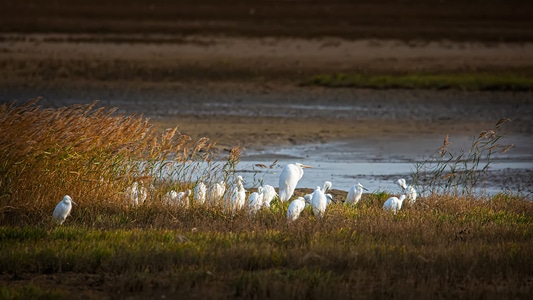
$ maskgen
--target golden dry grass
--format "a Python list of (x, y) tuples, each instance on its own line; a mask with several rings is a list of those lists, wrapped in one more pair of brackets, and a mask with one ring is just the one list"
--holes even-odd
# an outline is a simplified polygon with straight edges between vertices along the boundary
[[(211, 164), (213, 156), (210, 150), (213, 145), (207, 138), (201, 138), (195, 141), (188, 136), (180, 133), (177, 128), (170, 128), (161, 133), (156, 133), (147, 119), (134, 115), (126, 116), (116, 115), (114, 108), (96, 107), (96, 102), (85, 105), (76, 105), (54, 109), (43, 109), (37, 105), (38, 98), (18, 107), (15, 103), (0, 106), (0, 147), (1, 159), (0, 198), (2, 206), (2, 218), (9, 218), (10, 214), (19, 210), (30, 211), (41, 218), (48, 218), (48, 213), (63, 196), (67, 194), (84, 207), (96, 207), (101, 210), (110, 207), (123, 207), (129, 204), (125, 199), (125, 189), (136, 181), (147, 188), (157, 186), (150, 190), (150, 199), (160, 199), (161, 194), (171, 188), (185, 188), (193, 184), (197, 179), (193, 175), (216, 179), (221, 173), (223, 167)], [(198, 173), (198, 168), (203, 162), (207, 167), (205, 173)], [(161, 175), (165, 175), (173, 180), (166, 179)]]

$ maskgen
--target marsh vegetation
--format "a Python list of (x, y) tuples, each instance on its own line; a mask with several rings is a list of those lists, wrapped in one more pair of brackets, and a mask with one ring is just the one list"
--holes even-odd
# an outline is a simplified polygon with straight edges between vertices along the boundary
[[(476, 297), (491, 298), (528, 298), (533, 288), (530, 257), (533, 234), (533, 202), (518, 195), (501, 194), (484, 199), (444, 192), (419, 199), (412, 207), (406, 207), (396, 214), (384, 213), (381, 207), (392, 191), (365, 194), (356, 207), (336, 203), (330, 206), (324, 218), (318, 221), (308, 207), (296, 222), (288, 223), (285, 216), (288, 203), (275, 202), (270, 209), (263, 209), (253, 217), (245, 210), (234, 213), (215, 207), (193, 204), (187, 208), (166, 205), (160, 197), (171, 188), (181, 189), (194, 186), (196, 180), (188, 170), (196, 161), (209, 162), (213, 157), (208, 140), (193, 141), (173, 129), (165, 131), (161, 136), (152, 131), (148, 121), (140, 117), (115, 115), (110, 109), (84, 105), (52, 109), (41, 109), (35, 101), (22, 105), (1, 106), (2, 153), (0, 240), (1, 296), (6, 299), (36, 297), (62, 298), (83, 297), (114, 298), (173, 297), (204, 298), (294, 298), (299, 299), (371, 297), (376, 298)], [(68, 192), (78, 204), (62, 226), (52, 222), (51, 214), (57, 201)], [(125, 200), (124, 192), (133, 180), (145, 183), (149, 191), (148, 200), (135, 206)], [(238, 150), (233, 150), (224, 164), (203, 173), (204, 178), (230, 178), (234, 165), (238, 163)], [(175, 174), (166, 181), (160, 174)], [(161, 172), (163, 166), (176, 172)], [(307, 191), (297, 190), (296, 197)]]

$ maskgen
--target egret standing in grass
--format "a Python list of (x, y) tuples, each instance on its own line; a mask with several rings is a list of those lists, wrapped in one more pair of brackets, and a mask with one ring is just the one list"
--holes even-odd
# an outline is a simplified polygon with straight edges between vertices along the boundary
[(406, 196), (407, 202), (410, 206), (414, 204), (416, 202), (417, 196), (417, 192), (413, 186), (409, 185), (406, 184), (406, 180), (402, 178), (399, 178), (396, 183), (401, 187), (403, 192), (405, 192)]
[(314, 215), (319, 218), (323, 217), (325, 213), (327, 205), (327, 198), (326, 196), (319, 186), (317, 186), (314, 191), (311, 197), (311, 203)]
[(273, 201), (278, 195), (273, 186), (269, 185), (264, 185), (262, 186), (263, 192), (263, 206), (269, 208), (270, 206), (271, 201)]
[(364, 190), (368, 191), (362, 184), (358, 183), (357, 184), (352, 186), (348, 192), (347, 196), (346, 197), (345, 204), (350, 205), (356, 205), (360, 200), (362, 196)]
[(186, 191), (178, 192), (174, 190), (172, 190), (167, 193), (163, 196), (163, 200), (165, 204), (171, 205), (175, 205), (186, 208), (189, 207), (189, 201), (190, 203), (189, 195), (191, 194), (191, 190), (187, 189)]
[(332, 187), (332, 182), (330, 181), (325, 181), (323, 186), (322, 191), (326, 197), (326, 205), (332, 204), (330, 203), (335, 201), (334, 200), (332, 195), (333, 194), (327, 193)]
[(401, 195), (400, 198), (395, 197), (391, 197), (387, 199), (383, 205), (383, 210), (386, 211), (391, 211), (395, 214), (401, 209), (403, 201), (406, 199), (406, 195)]
[(306, 203), (305, 199), (302, 197), (298, 197), (298, 198), (292, 201), (289, 206), (287, 212), (287, 221), (292, 222), (299, 218), (300, 214), (304, 210)]
[(261, 208), (263, 205), (263, 200), (264, 196), (263, 187), (259, 186), (261, 187), (258, 187), (257, 192), (253, 192), (249, 197), (248, 199), (249, 201), (249, 205), (250, 213), (253, 214), (257, 213)]
[(178, 192), (177, 194), (177, 198), (176, 200), (178, 204), (184, 207), (188, 208), (190, 203), (190, 199), (189, 197), (192, 193), (190, 189), (185, 190), (187, 191)]
[(65, 195), (62, 200), (56, 206), (53, 212), (53, 217), (59, 225), (62, 225), (63, 223), (70, 213), (72, 208), (72, 204), (78, 205), (72, 200), (72, 199), (69, 195)]
[(296, 186), (298, 182), (302, 177), (304, 173), (304, 168), (311, 168), (311, 166), (304, 165), (300, 163), (296, 163), (294, 164), (289, 164), (284, 167), (280, 175), (279, 182), (279, 197), (281, 202), (285, 202), (289, 200), (293, 196)]
[(133, 182), (131, 186), (126, 189), (126, 200), (130, 202), (132, 205), (136, 206), (145, 202), (147, 198), (147, 190), (144, 186), (139, 186), (138, 182)]
[(202, 205), (205, 203), (207, 191), (207, 188), (204, 182), (200, 181), (195, 187), (194, 190), (194, 194), (193, 198), (197, 204)]
[(177, 197), (178, 199), (178, 194), (175, 190), (171, 190), (165, 194), (162, 199), (164, 203), (168, 205), (171, 205), (175, 204)]
[(244, 189), (242, 176), (238, 175), (236, 179), (235, 183), (230, 191), (229, 198), (229, 205), (231, 210), (234, 211), (242, 209), (245, 203), (246, 199), (246, 190)]
[(220, 204), (221, 199), (223, 198), (226, 191), (226, 185), (224, 181), (220, 181), (219, 183), (216, 183), (210, 186), (208, 194), (209, 194), (209, 200), (211, 204), (211, 205), (215, 205)]

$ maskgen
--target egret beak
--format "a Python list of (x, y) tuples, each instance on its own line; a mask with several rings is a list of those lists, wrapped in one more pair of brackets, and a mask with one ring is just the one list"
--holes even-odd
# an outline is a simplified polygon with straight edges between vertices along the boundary
[(368, 191), (369, 191), (367, 188), (363, 187), (362, 188), (363, 190)]
[(75, 205), (77, 205), (77, 203), (75, 203), (75, 202), (71, 200), (71, 202)]
[(305, 165), (301, 165), (302, 168), (312, 168), (312, 166)]

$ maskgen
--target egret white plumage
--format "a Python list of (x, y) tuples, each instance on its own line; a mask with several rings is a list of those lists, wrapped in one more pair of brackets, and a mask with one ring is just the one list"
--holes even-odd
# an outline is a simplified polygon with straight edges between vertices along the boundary
[(417, 197), (417, 193), (415, 189), (410, 185), (409, 185), (406, 190), (407, 200), (408, 204), (411, 206), (416, 202)]
[(207, 191), (207, 188), (204, 182), (200, 181), (195, 187), (194, 190), (194, 194), (193, 198), (196, 203), (200, 205), (202, 205), (205, 203)]
[(362, 196), (363, 192), (363, 190), (367, 190), (368, 191), (362, 184), (358, 183), (357, 184), (352, 186), (348, 192), (347, 196), (346, 197), (345, 204), (354, 205), (356, 205), (360, 200)]
[(72, 208), (72, 204), (78, 205), (72, 200), (72, 199), (69, 195), (65, 195), (61, 201), (57, 204), (53, 212), (53, 217), (59, 225), (62, 225), (67, 217), (68, 217), (70, 213)]
[(258, 187), (258, 188), (257, 192), (255, 192), (251, 193), (248, 199), (249, 200), (249, 204), (250, 214), (254, 214), (260, 210), (263, 205), (263, 200), (264, 196), (263, 187)]
[(163, 202), (169, 205), (174, 205), (184, 207), (186, 208), (189, 207), (189, 201), (190, 203), (189, 195), (191, 194), (191, 190), (187, 189), (186, 191), (178, 192), (174, 191), (176, 190), (171, 190), (163, 196)]
[(413, 205), (416, 201), (417, 197), (417, 192), (415, 188), (413, 186), (409, 185), (406, 184), (406, 180), (402, 178), (399, 178), (396, 183), (401, 187), (403, 192), (406, 194), (407, 202), (409, 205)]
[(325, 181), (323, 186), (322, 191), (326, 197), (326, 201), (328, 206), (334, 200), (332, 195), (330, 193), (326, 193), (332, 188), (332, 182), (330, 181)]
[(164, 203), (168, 205), (174, 205), (178, 197), (178, 193), (174, 190), (171, 190), (165, 194), (162, 199)]
[(208, 193), (209, 195), (209, 201), (210, 201), (212, 205), (217, 204), (219, 204), (220, 200), (223, 198), (226, 191), (226, 185), (224, 181), (220, 181), (219, 183), (216, 183), (210, 186)]
[(133, 182), (131, 186), (127, 188), (125, 194), (126, 200), (132, 204), (132, 205), (136, 206), (145, 202), (147, 198), (147, 189), (144, 187), (139, 185), (137, 182)]
[(383, 210), (386, 211), (391, 211), (396, 214), (396, 213), (401, 209), (403, 201), (406, 199), (406, 195), (401, 195), (400, 198), (396, 197), (391, 197), (387, 199), (383, 205)]
[(298, 197), (298, 198), (292, 201), (289, 206), (287, 212), (287, 221), (292, 222), (299, 218), (299, 217), (301, 213), (304, 209), (306, 204), (305, 199), (302, 197)]
[(305, 201), (305, 207), (311, 206), (312, 192), (311, 194), (307, 194), (303, 197)]
[(327, 198), (319, 186), (317, 186), (314, 191), (311, 198), (311, 203), (314, 215), (317, 217), (322, 217), (325, 213), (327, 205)]
[(245, 204), (246, 198), (246, 190), (244, 189), (242, 176), (239, 175), (235, 180), (235, 182), (231, 190), (230, 189), (229, 200), (230, 209), (234, 211), (242, 209)]
[(284, 167), (280, 175), (279, 180), (279, 197), (281, 202), (285, 202), (289, 200), (293, 196), (296, 186), (298, 182), (302, 177), (304, 173), (303, 168), (311, 168), (311, 166), (304, 165), (300, 163), (295, 163), (293, 164), (289, 164)]
[(327, 206), (331, 204), (331, 202), (334, 202), (334, 198), (333, 198), (332, 194), (328, 193), (324, 195), (326, 196), (326, 198)]
[(330, 190), (332, 186), (332, 182), (330, 181), (325, 181), (322, 189), (323, 193), (325, 193), (325, 194)]
[(407, 187), (406, 180), (403, 178), (401, 178), (396, 181), (396, 183), (403, 189), (401, 190), (405, 190)]
[(177, 194), (177, 198), (176, 200), (179, 205), (185, 207), (189, 207), (190, 202), (190, 198), (189, 197), (192, 193), (190, 189), (185, 190), (187, 191), (178, 192)]
[(273, 186), (269, 185), (264, 185), (262, 186), (263, 192), (263, 206), (269, 208), (270, 206), (271, 201), (273, 201), (278, 195)]

